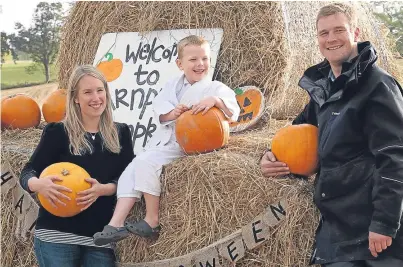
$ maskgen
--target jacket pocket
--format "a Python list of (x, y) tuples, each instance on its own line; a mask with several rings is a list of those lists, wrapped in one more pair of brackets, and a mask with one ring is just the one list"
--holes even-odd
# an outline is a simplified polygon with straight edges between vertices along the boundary
[[(369, 187), (368, 180), (372, 179), (375, 168), (374, 160), (366, 156), (361, 156), (339, 167), (331, 169), (321, 169), (320, 176), (318, 180), (315, 192), (315, 198), (322, 201), (350, 194), (352, 191), (356, 191), (358, 187), (364, 186)], [(372, 188), (366, 188), (370, 192)]]
[(327, 119), (325, 125), (323, 125), (323, 129), (319, 137), (319, 148), (320, 154), (323, 152), (324, 148), (329, 137), (331, 133), (332, 126), (334, 121), (337, 117), (335, 116), (331, 116), (331, 117)]

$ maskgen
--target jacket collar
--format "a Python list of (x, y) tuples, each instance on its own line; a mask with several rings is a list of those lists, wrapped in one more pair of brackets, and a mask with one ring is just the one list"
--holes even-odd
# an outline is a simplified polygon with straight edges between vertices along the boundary
[[(343, 93), (343, 90), (353, 84), (357, 84), (360, 78), (367, 69), (375, 63), (377, 59), (377, 55), (375, 50), (369, 41), (365, 42), (357, 43), (358, 55), (348, 62), (344, 62), (342, 65), (342, 73), (336, 80), (343, 79), (345, 83), (342, 90), (333, 94), (329, 101), (340, 99)], [(330, 90), (329, 75), (331, 68), (329, 63), (326, 59), (318, 64), (307, 69), (299, 82), (299, 86), (308, 91), (312, 98), (316, 102), (321, 106), (325, 103), (327, 98), (326, 95)]]

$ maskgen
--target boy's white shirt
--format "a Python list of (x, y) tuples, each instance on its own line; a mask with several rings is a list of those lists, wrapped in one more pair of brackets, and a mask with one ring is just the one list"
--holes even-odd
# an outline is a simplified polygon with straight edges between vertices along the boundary
[(179, 104), (183, 104), (190, 108), (191, 106), (196, 104), (205, 98), (211, 96), (216, 96), (220, 98), (233, 115), (229, 118), (233, 121), (237, 121), (240, 111), (239, 105), (237, 104), (236, 95), (234, 91), (224, 84), (218, 81), (211, 81), (211, 77), (207, 76), (202, 80), (193, 84), (188, 88), (179, 101), (176, 94), (177, 91), (181, 90), (184, 85), (185, 75), (183, 74), (178, 77), (174, 78), (167, 82), (159, 94), (155, 98), (153, 101), (153, 107), (156, 117), (158, 126), (156, 131), (147, 146), (155, 146), (159, 143), (163, 145), (167, 144), (171, 138), (175, 135), (174, 126), (175, 120), (162, 123), (159, 122), (159, 116), (169, 113), (172, 110)]

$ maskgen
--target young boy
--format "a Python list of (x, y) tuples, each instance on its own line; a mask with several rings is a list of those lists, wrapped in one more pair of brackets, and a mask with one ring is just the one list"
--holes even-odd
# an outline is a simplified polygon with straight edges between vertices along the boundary
[[(102, 245), (121, 240), (128, 236), (129, 232), (145, 237), (157, 237), (160, 230), (159, 221), (159, 202), (161, 189), (159, 177), (163, 166), (185, 155), (176, 140), (175, 133), (175, 121), (183, 112), (191, 110), (192, 114), (205, 113), (214, 106), (222, 110), (226, 117), (231, 120), (236, 121), (240, 111), (234, 92), (225, 85), (217, 81), (212, 81), (208, 74), (210, 65), (210, 48), (208, 42), (200, 37), (192, 35), (181, 40), (178, 44), (178, 58), (176, 62), (179, 69), (183, 71), (182, 75), (168, 82), (158, 96), (153, 100), (153, 107), (161, 125), (150, 142), (146, 151), (138, 155), (127, 167), (119, 179), (117, 193), (118, 200), (114, 214), (109, 224), (105, 226), (103, 231), (95, 234), (94, 239), (95, 244)], [(143, 194), (146, 204), (146, 215), (144, 219), (134, 223), (124, 222), (135, 202), (139, 200)]]

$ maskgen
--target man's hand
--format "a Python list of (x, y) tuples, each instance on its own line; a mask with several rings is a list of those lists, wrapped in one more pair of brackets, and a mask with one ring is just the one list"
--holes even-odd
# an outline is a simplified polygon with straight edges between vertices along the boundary
[(263, 176), (267, 177), (280, 176), (286, 175), (290, 173), (288, 166), (284, 163), (277, 160), (274, 155), (271, 151), (267, 151), (263, 156), (260, 163), (261, 169)]
[(377, 257), (379, 252), (380, 254), (382, 251), (387, 249), (387, 247), (391, 246), (392, 242), (392, 237), (383, 235), (377, 233), (371, 232), (369, 232), (369, 248), (372, 255), (372, 256)]

